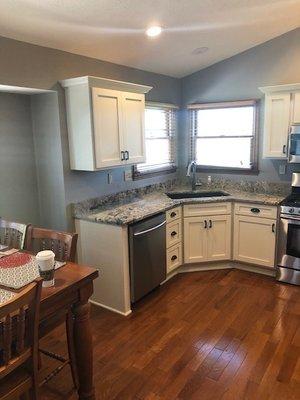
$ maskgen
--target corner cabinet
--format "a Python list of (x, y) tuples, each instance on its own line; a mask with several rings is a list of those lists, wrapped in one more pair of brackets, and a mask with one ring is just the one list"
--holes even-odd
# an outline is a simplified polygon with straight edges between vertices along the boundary
[(296, 123), (300, 123), (300, 84), (292, 84), (288, 85), (284, 85), (261, 87), (260, 89), (265, 95), (264, 126), (264, 143), (263, 156), (264, 158), (285, 159), (288, 157), (288, 137), (290, 125)]
[[(213, 261), (230, 260), (231, 256), (231, 203), (225, 203), (223, 204), (206, 204), (199, 207), (199, 205), (190, 205), (184, 206), (184, 263), (196, 263), (208, 261)], [(197, 212), (199, 216), (190, 216)]]
[(100, 78), (90, 77), (83, 77), (61, 81), (61, 85), (65, 88), (70, 156), (71, 169), (78, 170), (92, 171), (124, 165), (141, 163), (145, 161), (145, 140), (144, 123), (145, 95), (152, 87)]

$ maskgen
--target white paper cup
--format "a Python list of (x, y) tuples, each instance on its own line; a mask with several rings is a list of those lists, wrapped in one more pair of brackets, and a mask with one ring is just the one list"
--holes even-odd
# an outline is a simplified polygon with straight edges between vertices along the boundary
[(49, 287), (54, 285), (54, 281), (55, 261), (55, 254), (50, 250), (45, 250), (38, 253), (37, 252), (36, 259), (39, 270), (40, 275), (43, 280), (42, 286), (45, 287)]

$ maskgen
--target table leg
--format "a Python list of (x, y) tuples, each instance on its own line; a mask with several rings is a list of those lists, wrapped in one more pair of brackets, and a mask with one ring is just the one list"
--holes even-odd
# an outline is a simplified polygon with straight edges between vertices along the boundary
[(92, 337), (90, 325), (90, 307), (89, 303), (84, 303), (76, 306), (73, 311), (75, 320), (74, 321), (74, 340), (76, 361), (78, 373), (79, 384), (79, 388), (78, 392), (80, 400), (95, 400), (95, 390), (93, 384), (93, 360)]

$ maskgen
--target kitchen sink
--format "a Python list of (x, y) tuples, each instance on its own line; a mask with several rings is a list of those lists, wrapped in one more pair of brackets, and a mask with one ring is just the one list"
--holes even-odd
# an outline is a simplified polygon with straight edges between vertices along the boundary
[(191, 191), (187, 192), (172, 192), (166, 193), (167, 196), (172, 199), (176, 199), (195, 198), (217, 197), (229, 196), (230, 194), (227, 193), (222, 191), (212, 191), (194, 192)]

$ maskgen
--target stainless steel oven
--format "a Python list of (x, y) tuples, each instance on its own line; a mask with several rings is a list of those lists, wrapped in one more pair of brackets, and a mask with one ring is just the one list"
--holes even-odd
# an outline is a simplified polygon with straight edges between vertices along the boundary
[(300, 163), (300, 125), (298, 124), (296, 125), (292, 125), (290, 130), (288, 148), (288, 162), (291, 163)]
[(281, 202), (281, 209), (277, 247), (277, 280), (285, 282), (300, 285), (300, 173), (293, 173), (292, 180), (292, 193)]

